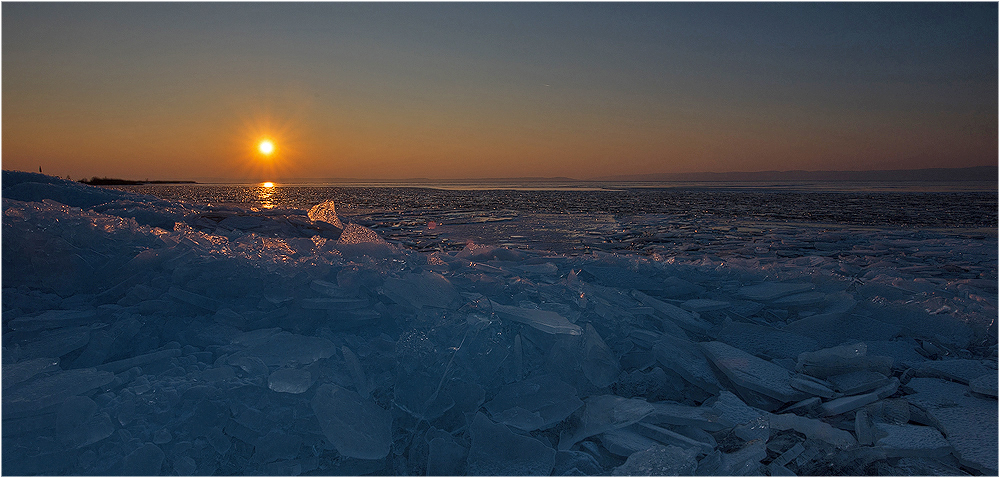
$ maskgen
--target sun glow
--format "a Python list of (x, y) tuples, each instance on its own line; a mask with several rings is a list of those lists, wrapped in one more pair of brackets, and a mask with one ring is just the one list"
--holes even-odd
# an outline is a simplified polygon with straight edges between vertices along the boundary
[(263, 140), (258, 144), (258, 149), (261, 153), (265, 155), (269, 155), (273, 153), (275, 149), (274, 143), (269, 140)]
[(272, 188), (274, 187), (274, 183), (272, 182), (265, 182), (261, 185), (265, 188)]

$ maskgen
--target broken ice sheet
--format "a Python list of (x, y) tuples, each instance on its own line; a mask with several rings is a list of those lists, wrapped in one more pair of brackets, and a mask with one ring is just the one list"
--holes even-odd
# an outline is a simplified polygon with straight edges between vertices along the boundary
[[(510, 384), (501, 389), (493, 399), (485, 404), (486, 409), (493, 415), (494, 419), (526, 431), (549, 428), (563, 420), (583, 405), (574, 388), (558, 379), (556, 375), (540, 375), (521, 381)], [(537, 417), (537, 419), (529, 419), (525, 421), (527, 417)], [(523, 411), (516, 414), (515, 409), (519, 409)]]
[(385, 280), (382, 287), (385, 295), (394, 301), (418, 309), (424, 307), (449, 308), (461, 302), (461, 296), (449, 280), (442, 275), (434, 272), (425, 271), (421, 274), (405, 274), (398, 278), (389, 277)]
[(37, 358), (14, 363), (5, 363), (2, 367), (2, 388), (5, 389), (22, 382), (28, 380), (38, 374), (58, 370), (59, 358)]
[(808, 397), (804, 393), (791, 387), (789, 383), (791, 376), (789, 371), (773, 363), (764, 360), (721, 342), (704, 342), (699, 344), (717, 367), (736, 385), (762, 394), (786, 403), (803, 399)]
[(621, 370), (617, 359), (613, 351), (608, 347), (589, 321), (585, 327), (584, 337), (582, 366), (585, 377), (594, 385), (599, 388), (607, 387), (616, 381)]
[(555, 334), (582, 335), (584, 330), (556, 312), (538, 309), (530, 309), (503, 305), (490, 301), (494, 312), (500, 318), (525, 324), (546, 333)]
[(937, 429), (928, 426), (908, 425), (877, 424), (876, 428), (883, 436), (874, 441), (876, 448), (882, 451), (889, 457), (938, 457), (947, 455), (952, 451), (952, 447)]
[(590, 436), (610, 430), (627, 426), (640, 420), (656, 410), (656, 406), (640, 399), (628, 399), (612, 395), (590, 396), (585, 402), (585, 407), (581, 416), (579, 426), (573, 431), (568, 430), (560, 433), (559, 450), (568, 450), (576, 443)]
[(653, 347), (653, 352), (659, 362), (669, 369), (675, 372), (690, 383), (709, 393), (715, 393), (723, 388), (716, 377), (711, 365), (701, 349), (695, 344), (686, 340), (667, 336), (663, 336)]
[(317, 389), (310, 404), (326, 437), (342, 456), (364, 459), (377, 459), (385, 457), (388, 453), (391, 441), (391, 426), (392, 418), (390, 412), (380, 407), (371, 400), (362, 399), (357, 393), (331, 384), (325, 384)]
[(288, 368), (282, 368), (271, 373), (268, 379), (268, 389), (278, 392), (294, 394), (302, 393), (309, 389), (313, 382), (311, 373), (307, 370)]
[(654, 445), (647, 449), (630, 455), (624, 464), (614, 469), (611, 475), (618, 476), (689, 476), (693, 475), (697, 467), (696, 457), (698, 453), (693, 450), (672, 446)]
[(50, 406), (61, 403), (67, 398), (107, 384), (113, 381), (115, 377), (112, 373), (90, 369), (77, 369), (57, 373), (53, 375), (39, 378), (3, 391), (3, 409), (4, 417), (26, 414), (33, 412), (39, 412)]
[(468, 457), (468, 472), (472, 475), (537, 476), (549, 475), (555, 464), (555, 450), (538, 439), (515, 434), (501, 424), (492, 423), (483, 413), (477, 413), (470, 427), (471, 445)]
[(913, 378), (905, 385), (918, 393), (905, 396), (908, 402), (926, 411), (939, 425), (962, 464), (977, 470), (984, 474), (997, 475), (998, 457), (997, 400), (979, 398), (966, 394), (967, 386), (935, 378)]

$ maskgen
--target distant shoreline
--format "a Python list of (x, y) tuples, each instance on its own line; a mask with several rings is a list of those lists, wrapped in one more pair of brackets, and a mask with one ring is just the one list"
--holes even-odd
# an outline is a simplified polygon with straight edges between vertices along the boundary
[[(884, 182), (927, 181), (995, 181), (999, 178), (997, 165), (961, 168), (937, 168), (893, 170), (847, 171), (806, 171), (802, 170), (780, 171), (667, 173), (612, 175), (582, 179), (567, 177), (451, 178), (446, 179), (420, 178), (388, 179), (356, 178), (275, 178), (270, 180), (288, 183), (308, 184), (337, 183), (392, 183), (396, 184), (415, 183), (421, 184), (506, 183), (577, 183), (610, 182), (739, 182), (806, 181), (836, 182), (855, 181)], [(90, 185), (202, 184), (245, 184), (248, 180), (216, 178), (203, 178), (199, 181), (187, 180), (135, 180), (93, 177), (78, 182)]]
[(195, 181), (183, 180), (172, 181), (162, 180), (144, 180), (144, 181), (120, 179), (116, 178), (102, 178), (92, 177), (94, 178), (78, 180), (81, 183), (94, 186), (105, 186), (112, 185), (116, 186), (125, 185), (167, 184), (199, 184)]

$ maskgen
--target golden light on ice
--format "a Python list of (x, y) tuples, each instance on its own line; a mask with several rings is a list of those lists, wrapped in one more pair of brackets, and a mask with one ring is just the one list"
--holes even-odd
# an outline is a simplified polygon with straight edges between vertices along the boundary
[(273, 152), (275, 148), (273, 142), (269, 140), (264, 140), (259, 143), (258, 148), (261, 153), (265, 155), (269, 155)]

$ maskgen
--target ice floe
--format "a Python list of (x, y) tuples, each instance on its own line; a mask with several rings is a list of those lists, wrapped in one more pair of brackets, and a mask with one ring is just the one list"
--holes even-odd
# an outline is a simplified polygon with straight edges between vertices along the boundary
[[(3, 470), (6, 474), (127, 475), (421, 475), (498, 474), (502, 475), (997, 474), (997, 279), (996, 236), (874, 227), (847, 232), (793, 227), (710, 227), (678, 215), (593, 216), (586, 221), (585, 254), (472, 243), (437, 248), (342, 212), (326, 199), (303, 209), (260, 210), (172, 201), (86, 186), (37, 174), (3, 172)], [(516, 220), (507, 210), (485, 215), (455, 210), (433, 234)], [(576, 221), (551, 213), (536, 228)], [(606, 246), (628, 240), (634, 249)]]

